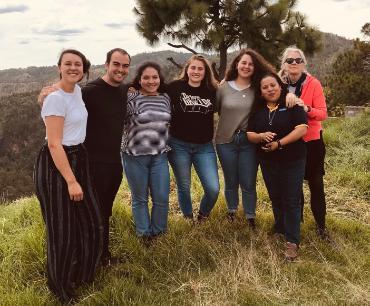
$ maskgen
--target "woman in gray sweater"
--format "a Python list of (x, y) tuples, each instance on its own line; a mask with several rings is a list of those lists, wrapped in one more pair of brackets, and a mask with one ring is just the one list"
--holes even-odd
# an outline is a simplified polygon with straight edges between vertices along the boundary
[(256, 192), (256, 177), (258, 165), (255, 149), (255, 144), (249, 142), (246, 134), (249, 116), (253, 105), (255, 88), (259, 87), (260, 78), (268, 72), (274, 71), (274, 69), (262, 56), (255, 51), (250, 49), (242, 49), (239, 53), (233, 60), (226, 73), (225, 81), (219, 89), (217, 93), (217, 108), (219, 115), (219, 119), (215, 139), (217, 152), (223, 171), (225, 182), (225, 195), (228, 211), (228, 217), (232, 222), (235, 218), (238, 207), (239, 197), (239, 186), (241, 187), (242, 193), (242, 202), (244, 210), (249, 226), (253, 229), (255, 228)]

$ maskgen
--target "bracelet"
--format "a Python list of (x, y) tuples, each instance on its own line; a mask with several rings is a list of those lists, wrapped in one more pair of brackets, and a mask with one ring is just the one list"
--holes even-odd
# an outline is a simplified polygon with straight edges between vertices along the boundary
[(282, 150), (283, 148), (282, 144), (281, 144), (280, 140), (275, 141), (277, 142), (278, 146), (278, 150)]

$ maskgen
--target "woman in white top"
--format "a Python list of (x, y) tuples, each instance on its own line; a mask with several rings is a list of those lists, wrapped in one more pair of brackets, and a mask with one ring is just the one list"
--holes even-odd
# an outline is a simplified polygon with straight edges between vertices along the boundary
[(74, 289), (82, 283), (92, 281), (100, 258), (102, 247), (102, 229), (101, 218), (98, 203), (91, 183), (86, 150), (83, 144), (86, 134), (87, 112), (82, 97), (80, 88), (77, 84), (89, 70), (90, 63), (82, 53), (76, 50), (69, 49), (63, 51), (59, 57), (58, 68), (60, 75), (60, 80), (56, 85), (59, 89), (47, 96), (43, 104), (41, 114), (46, 127), (46, 138), (47, 142), (41, 149), (35, 165), (35, 173), (36, 193), (40, 202), (43, 218), (46, 225), (48, 284), (51, 291), (65, 304), (74, 299)]

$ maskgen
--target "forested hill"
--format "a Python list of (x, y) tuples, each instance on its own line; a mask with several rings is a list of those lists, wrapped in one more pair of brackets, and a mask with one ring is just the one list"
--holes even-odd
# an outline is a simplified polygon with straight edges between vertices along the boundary
[[(58, 76), (56, 66), (44, 66), (42, 67), (31, 67), (19, 69), (12, 69), (0, 70), (0, 96), (7, 96), (16, 93), (23, 93), (38, 90), (43, 86), (51, 84), (57, 80)], [(323, 47), (321, 51), (317, 53), (312, 57), (308, 59), (309, 63), (308, 67), (310, 72), (321, 80), (323, 80), (335, 58), (339, 53), (352, 46), (352, 41), (336, 35), (328, 33), (323, 33)], [(178, 64), (183, 64), (189, 56), (189, 53), (182, 53), (171, 51), (160, 51), (156, 52), (141, 53), (132, 57), (132, 65), (129, 79), (134, 74), (138, 64), (144, 61), (150, 60), (159, 63), (163, 68), (165, 76), (170, 80), (178, 74), (178, 69), (166, 59), (172, 57)], [(96, 65), (92, 67), (90, 79), (94, 79), (104, 73), (104, 65)], [(232, 53), (228, 59), (232, 59), (233, 55)]]
[[(41, 87), (53, 83), (58, 77), (57, 68), (53, 67), (30, 67), (23, 69), (9, 69), (0, 71), (0, 203), (9, 200), (22, 196), (32, 194), (34, 190), (32, 179), (33, 164), (38, 150), (44, 140), (44, 127), (40, 117), (40, 109), (36, 102), (37, 95)], [(336, 35), (330, 34), (323, 34), (323, 49), (312, 58), (307, 60), (310, 62), (309, 71), (323, 80), (324, 76), (328, 73), (332, 63), (338, 53), (352, 46), (352, 42)], [(178, 68), (166, 59), (172, 57), (175, 62), (183, 64), (189, 56), (189, 53), (179, 53), (171, 51), (161, 51), (159, 52), (143, 53), (133, 56), (130, 79), (134, 73), (139, 63), (149, 60), (159, 63), (163, 68), (167, 80), (173, 79), (179, 72)], [(93, 66), (90, 80), (104, 73), (104, 65)], [(234, 54), (230, 54), (229, 60), (233, 58)]]

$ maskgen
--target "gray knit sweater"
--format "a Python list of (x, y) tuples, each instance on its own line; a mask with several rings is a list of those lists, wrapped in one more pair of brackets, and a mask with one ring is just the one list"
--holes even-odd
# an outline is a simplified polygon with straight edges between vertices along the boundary
[(217, 98), (216, 109), (219, 114), (219, 119), (216, 131), (215, 140), (216, 144), (230, 143), (233, 139), (233, 136), (236, 130), (246, 131), (249, 117), (251, 111), (254, 98), (254, 89), (249, 88), (239, 91), (231, 87), (227, 81), (217, 90)]

